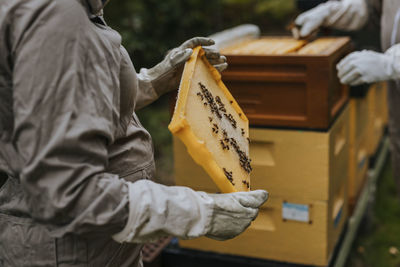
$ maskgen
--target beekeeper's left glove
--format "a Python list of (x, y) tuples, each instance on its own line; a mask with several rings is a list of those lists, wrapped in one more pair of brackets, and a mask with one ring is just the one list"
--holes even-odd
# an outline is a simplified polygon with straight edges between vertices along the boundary
[(227, 68), (226, 57), (220, 55), (220, 53), (215, 49), (204, 47), (214, 45), (214, 41), (212, 39), (204, 37), (195, 37), (185, 42), (180, 46), (169, 51), (163, 61), (152, 68), (148, 69), (141, 69), (138, 75), (140, 80), (144, 80), (151, 83), (158, 95), (171, 91), (178, 88), (182, 73), (182, 67), (189, 58), (193, 51), (192, 49), (198, 46), (203, 46), (206, 57), (210, 63), (220, 72)]

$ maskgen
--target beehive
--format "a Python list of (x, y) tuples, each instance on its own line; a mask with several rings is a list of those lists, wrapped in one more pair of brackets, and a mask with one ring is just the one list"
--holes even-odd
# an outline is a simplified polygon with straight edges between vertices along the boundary
[(289, 42), (279, 48), (263, 48), (262, 43), (267, 43), (270, 38), (273, 45), (275, 37), (265, 37), (255, 41), (250, 41), (254, 44), (254, 48), (248, 42), (242, 43), (243, 49), (240, 45), (222, 50), (229, 62), (229, 68), (222, 75), (225, 83), (244, 111), (249, 119), (250, 125), (259, 126), (285, 127), (319, 129), (328, 129), (341, 109), (348, 99), (348, 87), (339, 83), (337, 76), (336, 64), (352, 50), (350, 39), (345, 37), (324, 39), (318, 40), (304, 46), (304, 42), (288, 38), (280, 38), (281, 42)]
[(334, 37), (323, 37), (325, 38), (320, 38), (312, 42), (307, 44), (299, 49), (300, 50), (296, 51), (297, 54), (306, 55), (314, 55), (329, 54), (335, 51), (341, 44), (341, 43), (338, 38)]
[[(330, 129), (325, 132), (250, 128), (250, 134), (251, 142), (250, 149), (254, 170), (252, 174), (252, 189), (268, 189), (270, 196), (269, 200), (260, 210), (258, 217), (244, 233), (231, 240), (220, 242), (205, 238), (190, 240), (180, 240), (179, 245), (185, 248), (273, 260), (309, 265), (326, 266), (332, 254), (347, 217), (348, 205), (347, 191), (349, 154), (348, 145), (349, 108), (346, 107)], [(184, 150), (180, 141), (174, 138), (175, 170), (176, 184), (189, 186), (197, 190), (212, 192), (219, 191), (214, 185), (204, 179), (204, 172), (196, 166)]]
[[(251, 168), (249, 156), (248, 120), (239, 106), (222, 82), (219, 72), (208, 63), (203, 49), (199, 47), (194, 49), (193, 54), (187, 62), (184, 69), (172, 120), (169, 126), (170, 131), (184, 143), (190, 156), (203, 168), (208, 175), (203, 172), (203, 178), (210, 176), (221, 192), (250, 191), (250, 176)], [(186, 153), (186, 149), (181, 153)], [(190, 172), (187, 177), (191, 177)]]

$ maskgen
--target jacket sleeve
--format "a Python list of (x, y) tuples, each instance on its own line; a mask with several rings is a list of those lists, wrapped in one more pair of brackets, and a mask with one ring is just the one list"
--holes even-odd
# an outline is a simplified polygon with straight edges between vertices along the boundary
[(12, 140), (23, 162), (19, 176), (33, 218), (49, 226), (53, 236), (60, 237), (67, 233), (86, 234), (99, 233), (110, 236), (115, 233), (121, 231), (126, 223), (129, 211), (128, 185), (124, 180), (115, 175), (105, 172), (108, 162), (107, 145), (113, 142), (118, 96), (117, 88), (119, 69), (115, 67), (118, 60), (118, 54), (113, 54), (110, 44), (98, 36), (81, 5), (77, 1), (65, 0), (33, 0), (29, 1), (9, 1), (17, 3), (10, 6), (7, 15), (8, 28), (3, 25), (0, 38), (8, 38), (10, 46), (8, 55), (13, 67), (13, 98), (14, 128)]
[(183, 65), (179, 67), (174, 68), (160, 76), (155, 79), (151, 78), (159, 75), (154, 75), (154, 73), (156, 68), (148, 69), (144, 68), (140, 69), (140, 71), (137, 75), (139, 84), (139, 88), (137, 96), (135, 103), (135, 110), (138, 110), (150, 104), (156, 100), (164, 94), (173, 90), (177, 90), (179, 87), (180, 78), (183, 71)]

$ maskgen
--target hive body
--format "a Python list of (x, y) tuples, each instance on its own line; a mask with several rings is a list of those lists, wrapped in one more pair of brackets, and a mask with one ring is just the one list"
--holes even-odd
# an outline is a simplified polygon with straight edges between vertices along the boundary
[[(349, 108), (346, 107), (330, 129), (325, 132), (268, 129), (262, 128), (250, 128), (250, 136), (251, 140), (250, 151), (253, 162), (252, 185), (253, 189), (268, 189), (270, 197), (260, 210), (259, 214), (248, 230), (236, 238), (225, 242), (220, 242), (205, 238), (190, 240), (180, 240), (180, 246), (186, 248), (289, 262), (326, 266), (333, 252), (334, 247), (343, 229), (347, 216), (348, 205), (347, 192), (347, 183), (349, 147), (348, 131), (349, 119)], [(218, 189), (203, 178), (203, 171), (195, 165), (190, 157), (185, 153), (184, 148), (180, 141), (174, 138), (175, 170), (175, 178), (178, 185), (189, 186), (194, 189), (215, 193)], [(188, 174), (195, 179), (188, 179)]]

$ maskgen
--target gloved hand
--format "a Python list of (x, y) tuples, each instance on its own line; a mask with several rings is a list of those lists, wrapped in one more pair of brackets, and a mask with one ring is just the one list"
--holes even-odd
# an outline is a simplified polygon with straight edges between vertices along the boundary
[(396, 79), (400, 79), (400, 64), (399, 60), (400, 52), (400, 46), (396, 45), (388, 50), (385, 54), (372, 51), (364, 50), (360, 52), (353, 52), (339, 62), (337, 66), (338, 74), (341, 83), (354, 86), (366, 83)]
[(129, 187), (129, 217), (126, 226), (121, 232), (114, 235), (113, 239), (120, 243), (125, 242), (144, 243), (156, 240), (163, 236), (172, 235), (184, 239), (190, 239), (206, 235), (215, 239), (222, 240), (234, 237), (244, 231), (256, 217), (258, 212), (258, 208), (267, 200), (268, 194), (266, 191), (260, 190), (249, 192), (243, 192), (227, 194), (208, 194), (204, 192), (197, 192), (185, 187), (160, 185), (147, 180), (142, 180), (134, 183), (128, 183)]
[(255, 190), (257, 191), (245, 192), (241, 192), (226, 194), (212, 194), (208, 195), (214, 200), (214, 215), (211, 221), (211, 227), (206, 236), (217, 240), (224, 240), (233, 238), (243, 232), (257, 216), (259, 207), (268, 199), (268, 192), (261, 190)]
[[(157, 93), (158, 96), (175, 89), (177, 89), (180, 81), (184, 63), (189, 59), (193, 51), (192, 49), (198, 46), (209, 46), (214, 45), (214, 41), (212, 39), (204, 37), (195, 37), (185, 42), (180, 46), (169, 51), (163, 61), (150, 69), (141, 69), (138, 75), (139, 80), (150, 82)], [(227, 68), (226, 56), (221, 56), (217, 49), (203, 47), (207, 59), (217, 70), (221, 72)]]
[(315, 30), (322, 26), (351, 31), (359, 29), (364, 25), (368, 18), (368, 12), (365, 0), (343, 0), (341, 1), (329, 1), (299, 15), (295, 20), (295, 24), (301, 27), (300, 32), (300, 37), (307, 37)]

